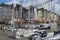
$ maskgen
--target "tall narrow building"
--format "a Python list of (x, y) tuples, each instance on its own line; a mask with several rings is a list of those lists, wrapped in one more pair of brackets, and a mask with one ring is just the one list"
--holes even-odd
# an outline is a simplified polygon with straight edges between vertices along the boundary
[(0, 16), (1, 19), (0, 20), (4, 21), (8, 21), (7, 22), (11, 20), (11, 16), (12, 10), (11, 12), (12, 8), (12, 5), (2, 4), (0, 6), (0, 12), (1, 18)]
[(15, 19), (21, 19), (22, 17), (22, 6), (17, 4), (15, 8)]

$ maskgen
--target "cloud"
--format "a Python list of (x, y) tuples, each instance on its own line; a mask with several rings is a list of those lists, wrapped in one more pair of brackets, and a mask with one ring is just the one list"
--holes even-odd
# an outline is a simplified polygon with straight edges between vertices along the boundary
[(20, 4), (20, 0), (11, 0), (11, 1), (4, 3), (7, 4), (14, 4), (14, 6), (15, 8), (16, 4)]
[[(23, 0), (26, 2), (22, 3), (23, 7), (24, 5), (27, 6), (28, 4), (28, 6), (32, 5), (36, 6), (42, 4), (43, 5), (44, 5), (43, 3), (47, 1), (50, 1), (48, 0), (27, 0), (29, 1)], [(44, 4), (47, 5), (48, 7), (48, 2), (47, 4)], [(51, 5), (50, 3), (49, 5)], [(41, 7), (42, 6), (40, 6), (40, 7)], [(39, 6), (38, 6), (38, 7), (39, 7)]]
[(54, 0), (56, 1), (50, 2), (47, 4), (43, 5), (44, 8), (53, 12), (58, 13), (56, 14), (60, 15), (60, 5), (56, 3), (58, 2), (58, 0)]
[(46, 2), (46, 0), (23, 0), (25, 1), (21, 4), (25, 7), (29, 7), (28, 6), (32, 5), (36, 7), (38, 4)]
[(60, 15), (60, 5), (59, 4), (55, 4), (55, 12)]

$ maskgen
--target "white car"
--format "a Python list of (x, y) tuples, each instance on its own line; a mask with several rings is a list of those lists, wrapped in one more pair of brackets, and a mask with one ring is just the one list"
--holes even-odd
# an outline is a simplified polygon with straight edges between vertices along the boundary
[(14, 32), (13, 35), (15, 38), (20, 38), (21, 34), (22, 35), (25, 37), (30, 38), (31, 36), (36, 34), (37, 36), (38, 32), (42, 32), (46, 30), (42, 30), (34, 29), (26, 29), (28, 30), (24, 29), (16, 29), (18, 30)]

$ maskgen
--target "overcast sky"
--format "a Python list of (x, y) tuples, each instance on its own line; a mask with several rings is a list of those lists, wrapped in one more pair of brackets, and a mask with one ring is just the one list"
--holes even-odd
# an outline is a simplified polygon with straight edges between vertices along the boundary
[[(35, 7), (38, 3), (39, 4), (43, 3), (49, 0), (26, 0), (28, 1), (24, 0), (0, 0), (0, 4), (3, 2), (7, 4), (12, 4), (13, 2), (14, 6), (17, 4), (22, 4), (22, 5), (27, 7), (28, 6), (33, 4)], [(54, 1), (54, 0), (52, 1), (54, 2), (50, 2), (41, 6), (41, 7), (45, 7), (44, 8), (49, 10), (54, 11), (58, 14), (60, 15), (60, 0), (55, 0), (55, 4)]]

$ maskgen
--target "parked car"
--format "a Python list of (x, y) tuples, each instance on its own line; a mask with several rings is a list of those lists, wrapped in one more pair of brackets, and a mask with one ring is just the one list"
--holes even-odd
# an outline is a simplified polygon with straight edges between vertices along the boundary
[(47, 33), (44, 31), (40, 32), (37, 33), (39, 34), (35, 34), (35, 35), (31, 37), (31, 40), (41, 40), (45, 37), (47, 37)]
[(50, 25), (48, 24), (42, 24), (38, 27), (33, 28), (36, 29), (43, 30), (50, 29)]

